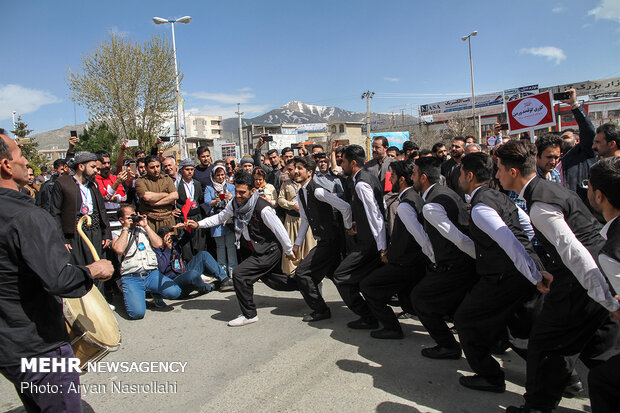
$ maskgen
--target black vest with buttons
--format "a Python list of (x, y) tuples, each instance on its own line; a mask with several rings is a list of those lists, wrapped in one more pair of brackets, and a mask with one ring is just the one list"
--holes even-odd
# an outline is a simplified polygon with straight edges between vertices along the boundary
[[(356, 223), (357, 234), (354, 237), (355, 246), (354, 251), (377, 251), (377, 246), (376, 241), (372, 233), (363, 203), (354, 188), (352, 195), (351, 204), (353, 219)], [(384, 217), (384, 212), (383, 189), (377, 177), (364, 170), (359, 170), (355, 178), (355, 187), (362, 182), (366, 183), (371, 187), (375, 199), (378, 205), (382, 217)]]
[(331, 205), (316, 198), (315, 194), (315, 190), (320, 188), (330, 192), (311, 179), (306, 186), (307, 198), (305, 197), (303, 188), (300, 190), (298, 195), (314, 237), (318, 240), (334, 240), (338, 237), (340, 226), (337, 220), (333, 209)]
[[(426, 204), (434, 203), (442, 206), (445, 210), (450, 221), (462, 232), (467, 236), (469, 232), (468, 227), (469, 217), (464, 203), (456, 192), (446, 187), (436, 183), (430, 190), (426, 198)], [(457, 265), (472, 264), (473, 260), (467, 254), (463, 252), (453, 243), (441, 235), (439, 231), (430, 223), (424, 218), (424, 228), (430, 239), (434, 252), (436, 264), (441, 265)]]
[(255, 252), (260, 255), (271, 251), (275, 248), (280, 248), (280, 245), (274, 233), (264, 222), (261, 215), (263, 208), (274, 208), (269, 202), (262, 198), (258, 198), (251, 218), (247, 225), (247, 227), (251, 242)]
[[(424, 259), (421, 247), (405, 226), (397, 213), (396, 216), (387, 251), (387, 258), (389, 263), (402, 266), (406, 266), (411, 265)], [(423, 202), (421, 197), (412, 187), (405, 190), (400, 199), (400, 204), (404, 203), (409, 204), (415, 211), (418, 219), (421, 223)]]
[[(474, 206), (481, 203), (495, 210), (499, 216), (519, 241), (525, 248), (528, 253), (533, 259), (539, 269), (541, 268), (540, 260), (534, 251), (531, 243), (527, 235), (520, 224), (518, 211), (517, 207), (511, 199), (506, 195), (485, 185), (476, 191), (471, 201), (471, 206), (473, 211)], [(483, 231), (471, 220), (470, 223), (470, 237), (475, 242), (476, 258), (476, 272), (480, 275), (505, 274), (520, 274), (513, 262), (505, 252), (504, 248)]]
[(607, 234), (607, 240), (602, 248), (601, 247), (600, 253), (606, 255), (615, 260), (620, 262), (620, 217), (617, 217), (611, 224), (608, 229)]
[[(560, 208), (564, 216), (564, 219), (577, 239), (596, 259), (605, 241), (600, 234), (601, 224), (595, 219), (586, 206), (576, 193), (556, 183), (535, 177), (527, 186), (524, 192), (524, 196), (528, 210), (531, 211), (533, 205), (537, 202), (549, 204)], [(557, 277), (557, 275), (568, 273), (572, 274), (564, 264), (553, 243), (546, 239), (542, 233), (533, 225), (537, 238), (542, 244), (550, 259), (545, 264), (548, 271), (554, 275), (554, 284), (566, 283), (571, 277)]]

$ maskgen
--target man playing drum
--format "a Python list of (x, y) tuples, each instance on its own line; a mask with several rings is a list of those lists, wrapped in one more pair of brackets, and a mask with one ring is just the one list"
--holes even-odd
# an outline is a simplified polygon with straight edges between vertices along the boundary
[[(74, 357), (64, 320), (62, 301), (57, 297), (81, 297), (91, 289), (94, 279), (107, 280), (113, 273), (113, 267), (109, 260), (101, 260), (86, 266), (71, 265), (69, 255), (60, 232), (52, 217), (43, 209), (36, 207), (32, 198), (19, 192), (19, 188), (28, 182), (27, 169), (28, 162), (15, 142), (7, 136), (4, 130), (0, 128), (0, 223), (0, 299), (0, 372), (13, 383), (27, 411), (82, 412), (80, 392), (67, 392), (68, 388), (79, 388), (79, 373), (75, 371), (60, 372), (60, 368), (51, 368), (52, 364), (69, 366), (68, 359)], [(41, 369), (43, 361), (51, 361), (47, 368)], [(22, 360), (29, 362), (25, 369)], [(48, 391), (41, 392), (41, 387)]]

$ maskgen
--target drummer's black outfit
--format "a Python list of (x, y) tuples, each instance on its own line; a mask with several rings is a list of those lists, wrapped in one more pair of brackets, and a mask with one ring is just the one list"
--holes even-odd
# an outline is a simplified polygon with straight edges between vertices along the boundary
[[(81, 297), (89, 291), (93, 283), (90, 273), (85, 267), (70, 264), (70, 256), (65, 247), (63, 238), (51, 216), (43, 209), (36, 207), (32, 198), (15, 190), (0, 188), (0, 283), (0, 372), (16, 386), (16, 390), (20, 393), (20, 383), (29, 382), (38, 385), (56, 384), (68, 388), (70, 384), (79, 386), (79, 373), (45, 373), (21, 372), (21, 358), (47, 357), (54, 358), (65, 358), (74, 357), (64, 320), (61, 297)], [(41, 411), (81, 411), (80, 393), (36, 393), (24, 392), (19, 395), (28, 412)]]

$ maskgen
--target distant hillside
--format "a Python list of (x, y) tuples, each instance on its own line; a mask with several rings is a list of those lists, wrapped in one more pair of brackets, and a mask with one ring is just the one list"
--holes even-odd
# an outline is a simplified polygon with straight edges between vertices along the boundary
[(78, 134), (83, 132), (83, 131), (89, 124), (89, 123), (65, 126), (61, 128), (28, 136), (39, 144), (39, 150), (66, 149), (68, 148), (68, 140), (70, 136), (70, 131), (77, 130)]

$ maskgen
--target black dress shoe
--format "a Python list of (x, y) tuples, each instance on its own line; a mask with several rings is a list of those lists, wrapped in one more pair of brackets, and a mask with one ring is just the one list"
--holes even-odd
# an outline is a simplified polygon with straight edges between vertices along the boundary
[(234, 285), (232, 280), (228, 277), (225, 278), (225, 279), (221, 281), (219, 288), (220, 293), (221, 292), (227, 292), (234, 291)]
[(403, 339), (404, 335), (402, 331), (395, 330), (391, 330), (383, 328), (383, 329), (373, 331), (370, 333), (371, 337), (379, 339)]
[(465, 387), (476, 390), (498, 393), (502, 393), (505, 392), (505, 383), (503, 380), (496, 382), (490, 382), (487, 378), (477, 375), (471, 376), (463, 376), (459, 378), (459, 383)]
[(433, 359), (452, 359), (457, 360), (461, 358), (462, 351), (460, 347), (452, 348), (445, 348), (438, 345), (431, 348), (425, 348), (421, 350), (421, 354), (425, 357)]
[(376, 319), (370, 319), (360, 318), (360, 319), (347, 323), (347, 326), (352, 329), (369, 329), (374, 330), (378, 328), (379, 327), (378, 322)]
[(331, 314), (330, 310), (325, 311), (327, 312), (321, 312), (313, 311), (312, 313), (304, 315), (302, 321), (307, 322), (311, 322), (318, 321), (331, 318)]

